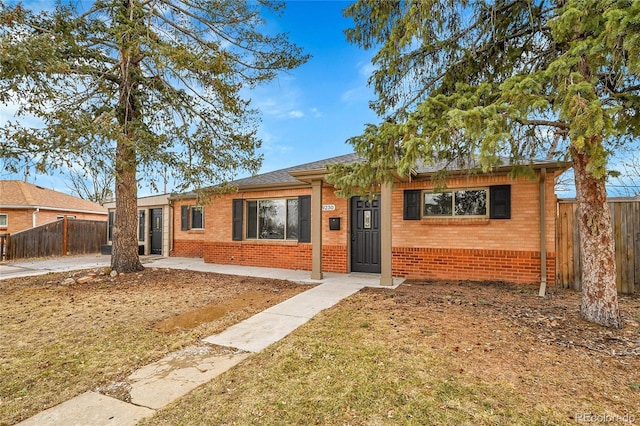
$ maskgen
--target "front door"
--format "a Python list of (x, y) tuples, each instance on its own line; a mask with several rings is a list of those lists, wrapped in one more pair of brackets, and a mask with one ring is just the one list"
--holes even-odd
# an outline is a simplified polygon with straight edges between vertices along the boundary
[(380, 260), (381, 255), (380, 236), (380, 197), (368, 202), (366, 198), (354, 197), (351, 200), (351, 240), (352, 244), (351, 251), (351, 272), (357, 272), (380, 273), (381, 269)]
[(155, 254), (162, 255), (162, 208), (152, 209), (150, 211), (151, 224), (150, 227), (151, 238), (150, 245), (151, 246), (150, 251), (151, 254)]

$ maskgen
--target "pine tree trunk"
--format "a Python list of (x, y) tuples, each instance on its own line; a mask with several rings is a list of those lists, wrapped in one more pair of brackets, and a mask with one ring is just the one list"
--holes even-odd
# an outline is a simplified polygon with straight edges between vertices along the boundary
[[(138, 54), (139, 48), (126, 31), (122, 39), (122, 48), (120, 52), (120, 72), (121, 76), (118, 106), (118, 119), (124, 136), (117, 142), (115, 166), (116, 184), (116, 206), (111, 264), (111, 268), (119, 272), (135, 272), (144, 269), (140, 261), (138, 253), (137, 220), (137, 163), (135, 122), (140, 118), (136, 96), (136, 76), (140, 71)], [(121, 18), (127, 17), (130, 21), (134, 21), (134, 6), (132, 0), (123, 0), (123, 14)]]
[(138, 253), (137, 226), (137, 188), (135, 150), (125, 145), (125, 141), (120, 141), (117, 148), (116, 171), (116, 206), (111, 264), (113, 270), (126, 273), (139, 271), (144, 269), (140, 261)]
[(618, 303), (616, 281), (615, 248), (611, 223), (610, 211), (606, 199), (606, 192), (604, 180), (595, 178), (588, 170), (589, 160), (589, 155), (573, 148), (574, 169), (578, 206), (578, 217), (580, 236), (580, 246), (582, 261), (581, 281), (582, 287), (581, 315), (587, 320), (606, 327), (621, 328), (621, 322)]

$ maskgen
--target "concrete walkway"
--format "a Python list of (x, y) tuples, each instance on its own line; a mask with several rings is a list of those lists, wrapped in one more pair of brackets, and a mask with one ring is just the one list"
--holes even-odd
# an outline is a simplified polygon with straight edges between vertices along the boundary
[[(113, 384), (129, 390), (130, 402), (126, 402), (92, 391), (87, 392), (24, 421), (20, 425), (94, 425), (134, 425), (144, 418), (152, 416), (154, 412), (228, 370), (249, 357), (281, 339), (321, 311), (328, 308), (365, 287), (379, 287), (379, 276), (367, 274), (344, 274), (326, 273), (323, 280), (310, 280), (310, 271), (301, 271), (228, 265), (207, 264), (196, 258), (145, 257), (142, 262), (147, 267), (182, 269), (237, 275), (282, 279), (300, 283), (312, 283), (318, 285), (229, 328), (219, 334), (207, 337), (200, 343), (168, 355), (159, 361), (143, 367), (130, 375), (124, 383)], [(109, 266), (110, 257), (98, 255), (4, 264), (0, 265), (0, 279), (15, 277)], [(394, 279), (394, 288), (403, 281)]]

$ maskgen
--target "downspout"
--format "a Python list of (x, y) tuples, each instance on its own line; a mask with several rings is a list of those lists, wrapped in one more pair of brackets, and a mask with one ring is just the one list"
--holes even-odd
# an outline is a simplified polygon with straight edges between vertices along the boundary
[(545, 194), (546, 168), (543, 167), (540, 172), (539, 186), (540, 212), (540, 245), (541, 279), (539, 293), (539, 297), (544, 297), (546, 292), (547, 276), (546, 240), (546, 212), (545, 203), (546, 199)]
[(173, 220), (174, 220), (174, 204), (173, 200), (170, 199), (168, 200), (169, 210), (169, 252), (167, 255), (169, 258), (174, 250), (174, 228), (175, 228)]
[(36, 208), (32, 213), (32, 228), (35, 228), (37, 224), (36, 217), (37, 213), (41, 210), (38, 208)]

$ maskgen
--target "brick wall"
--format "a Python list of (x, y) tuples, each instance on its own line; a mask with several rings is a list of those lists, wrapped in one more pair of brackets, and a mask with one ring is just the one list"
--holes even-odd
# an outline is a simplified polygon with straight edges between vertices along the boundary
[[(393, 248), (393, 276), (409, 278), (417, 278), (447, 280), (468, 280), (477, 281), (494, 280), (521, 283), (535, 283), (540, 281), (540, 252), (513, 251), (505, 250), (461, 249), (408, 248)], [(551, 285), (554, 281), (555, 253), (549, 252), (547, 256), (547, 280)]]
[[(393, 224), (392, 236), (393, 242), (392, 268), (394, 276), (421, 278), (468, 280), (498, 280), (525, 283), (539, 282), (541, 276), (540, 253), (539, 182), (525, 178), (511, 179), (505, 175), (489, 176), (468, 176), (451, 179), (446, 183), (449, 190), (461, 189), (486, 188), (492, 185), (511, 184), (511, 218), (499, 220), (484, 218), (424, 218), (420, 220), (403, 220), (403, 189), (431, 190), (433, 186), (428, 182), (399, 183), (393, 194), (392, 220)], [(547, 283), (555, 283), (555, 219), (556, 197), (554, 191), (554, 176), (548, 176), (545, 187), (546, 207), (546, 217)]]
[(171, 256), (180, 257), (196, 257), (203, 258), (204, 248), (202, 240), (174, 240), (173, 246), (173, 250), (171, 252)]
[(188, 199), (175, 201), (173, 205), (173, 222), (171, 226), (173, 230), (173, 240), (172, 247), (170, 251), (170, 256), (181, 257), (203, 257), (204, 253), (204, 239), (210, 225), (210, 220), (207, 216), (206, 205), (204, 216), (204, 230), (191, 230), (181, 231), (181, 205), (195, 206), (196, 202), (195, 199)]
[(204, 242), (204, 261), (208, 263), (231, 264), (300, 270), (310, 270), (311, 260), (311, 243), (298, 243), (282, 242), (278, 243), (268, 242), (263, 242), (243, 241), (226, 243), (218, 242)]

